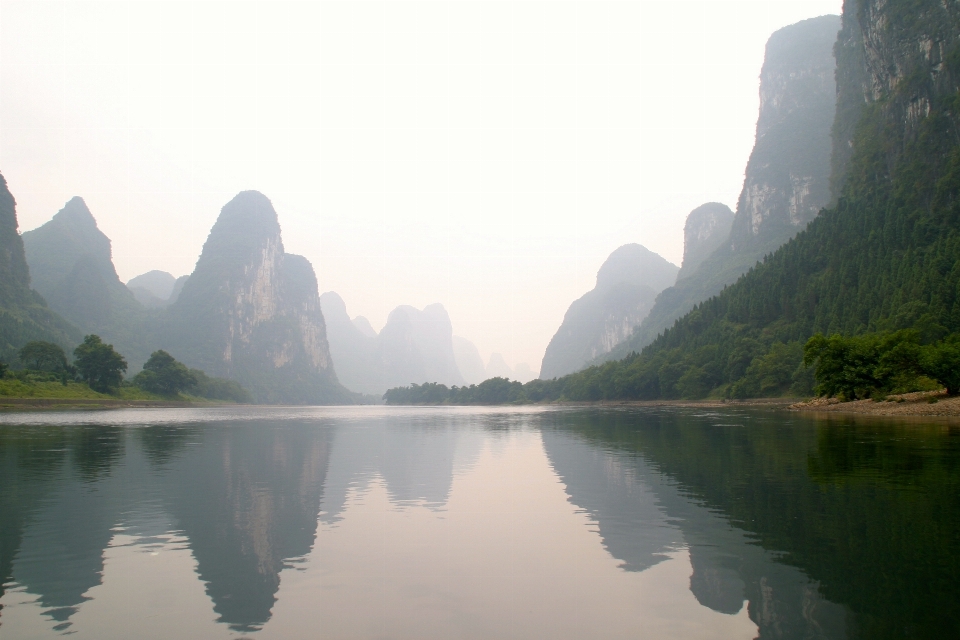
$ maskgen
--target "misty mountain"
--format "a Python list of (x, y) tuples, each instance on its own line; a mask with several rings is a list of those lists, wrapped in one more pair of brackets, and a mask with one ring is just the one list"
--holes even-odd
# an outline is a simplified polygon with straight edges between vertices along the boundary
[[(597, 361), (622, 357), (647, 345), (680, 317), (736, 280), (765, 256), (784, 244), (806, 226), (830, 202), (831, 130), (836, 110), (837, 95), (833, 49), (840, 26), (840, 17), (828, 15), (803, 21), (776, 31), (768, 40), (760, 80), (760, 106), (755, 143), (745, 173), (745, 179), (728, 238), (703, 259), (699, 248), (691, 256), (691, 268), (686, 268), (688, 245), (685, 241), (684, 269), (675, 286), (665, 290), (633, 336)], [(688, 217), (688, 226), (697, 226), (702, 213), (699, 208)]]
[(168, 273), (157, 269), (135, 277), (128, 281), (126, 285), (134, 295), (137, 301), (147, 308), (156, 308), (166, 306), (178, 280)]
[(235, 379), (252, 393), (257, 402), (319, 404), (348, 402), (355, 398), (339, 382), (334, 371), (314, 271), (308, 259), (284, 252), (278, 217), (269, 199), (257, 191), (243, 191), (224, 206), (209, 235), (195, 268), (176, 299), (162, 317), (161, 346), (184, 363), (213, 375)]
[(501, 353), (493, 352), (491, 355), (486, 366), (486, 379), (497, 377), (512, 379), (515, 377), (514, 371), (507, 363)]
[(382, 394), (381, 372), (378, 366), (378, 336), (366, 320), (358, 322), (349, 317), (343, 299), (335, 292), (330, 291), (322, 294), (319, 299), (326, 325), (331, 357), (335, 365), (340, 382), (348, 389), (362, 393), (378, 395)]
[(18, 349), (30, 340), (42, 340), (57, 343), (67, 349), (72, 349), (82, 338), (78, 330), (49, 309), (42, 296), (30, 288), (30, 275), (22, 238), (19, 234), (15, 200), (8, 188), (5, 178), (0, 174), (0, 359), (8, 364), (16, 362)]
[(735, 214), (726, 205), (719, 203), (707, 203), (696, 208), (688, 214), (684, 228), (684, 248), (683, 259), (680, 270), (677, 275), (677, 282), (691, 276), (697, 272), (697, 268), (729, 238)]
[(334, 292), (325, 292), (320, 299), (324, 315), (327, 320), (331, 354), (341, 380), (348, 389), (369, 394), (382, 395), (388, 388), (416, 383), (431, 382), (460, 386), (465, 383), (455, 356), (451, 322), (445, 308), (439, 304), (430, 305), (421, 310), (406, 305), (398, 307), (391, 312), (383, 329), (377, 334), (366, 319), (359, 316), (351, 321), (341, 297)]
[(452, 324), (444, 307), (440, 304), (431, 304), (420, 310), (403, 304), (392, 311), (379, 335), (379, 354), (382, 363), (385, 389), (420, 382), (437, 382), (448, 386), (464, 384), (464, 380), (457, 366), (453, 348)]
[(610, 351), (632, 333), (634, 329), (650, 311), (658, 293), (675, 282), (679, 268), (639, 244), (627, 244), (614, 251), (599, 269), (595, 288), (571, 304), (560, 327), (548, 345), (541, 365), (540, 379), (549, 379), (577, 371), (591, 360)]
[(23, 234), (23, 243), (33, 285), (54, 311), (79, 328), (82, 334), (98, 334), (126, 357), (132, 371), (136, 371), (149, 355), (150, 334), (144, 309), (131, 292), (121, 281), (112, 262), (111, 241), (98, 227), (95, 219), (82, 198), (74, 197), (47, 223)]
[(486, 369), (477, 346), (466, 338), (454, 335), (452, 340), (455, 359), (459, 370), (467, 385), (478, 384), (487, 379)]
[[(864, 0), (845, 3), (837, 46), (837, 93), (841, 106), (834, 124), (831, 185), (837, 200), (818, 214), (805, 229), (731, 285), (684, 316), (640, 353), (565, 378), (527, 391), (527, 397), (538, 400), (564, 397), (572, 400), (698, 398), (710, 395), (735, 398), (812, 393), (812, 370), (803, 365), (804, 345), (816, 333), (849, 336), (911, 329), (923, 343), (931, 344), (960, 335), (960, 224), (960, 111), (956, 108), (960, 87), (960, 6), (925, 0), (907, 4)], [(736, 222), (731, 237), (738, 237)]]
[(167, 301), (168, 304), (171, 304), (177, 300), (185, 285), (185, 284), (189, 277), (189, 275), (185, 275), (176, 279), (170, 295)]

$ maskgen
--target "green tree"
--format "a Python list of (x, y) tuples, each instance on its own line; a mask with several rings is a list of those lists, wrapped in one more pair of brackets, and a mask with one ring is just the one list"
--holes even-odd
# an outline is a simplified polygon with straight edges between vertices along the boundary
[(68, 370), (68, 364), (65, 352), (58, 344), (42, 341), (31, 341), (22, 347), (18, 352), (19, 359), (25, 368), (40, 371), (61, 372)]
[(112, 345), (103, 343), (99, 336), (90, 334), (85, 337), (83, 343), (74, 350), (75, 365), (81, 377), (92, 389), (102, 392), (106, 392), (119, 387), (127, 367), (125, 359), (115, 351)]
[(921, 365), (924, 374), (934, 379), (945, 386), (949, 395), (957, 395), (960, 391), (960, 344), (954, 340), (924, 347), (920, 357)]
[(143, 370), (134, 377), (133, 383), (147, 391), (161, 395), (172, 396), (192, 388), (198, 384), (198, 379), (184, 364), (178, 361), (165, 351), (159, 350), (152, 353), (150, 357), (144, 365)]
[(8, 367), (8, 365), (2, 361), (0, 361), (0, 379), (3, 379), (5, 377)]

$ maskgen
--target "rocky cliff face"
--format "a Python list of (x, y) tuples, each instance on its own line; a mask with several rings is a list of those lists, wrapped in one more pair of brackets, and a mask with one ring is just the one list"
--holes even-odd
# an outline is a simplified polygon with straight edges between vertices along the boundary
[(730, 248), (733, 252), (755, 249), (766, 253), (778, 247), (814, 218), (829, 201), (831, 136), (836, 104), (835, 58), (832, 51), (841, 25), (839, 16), (822, 16), (792, 25), (775, 32), (768, 41), (760, 82), (760, 105), (755, 144), (747, 168), (730, 239)]
[(746, 168), (744, 183), (728, 238), (693, 269), (684, 273), (675, 286), (665, 290), (635, 333), (599, 360), (623, 357), (631, 351), (639, 351), (699, 303), (719, 293), (767, 255), (788, 241), (807, 225), (831, 199), (831, 131), (836, 110), (836, 93), (834, 46), (841, 24), (839, 16), (821, 16), (786, 27), (774, 33), (768, 41), (760, 82), (760, 107), (755, 145)]
[(696, 208), (688, 214), (684, 229), (684, 251), (682, 264), (677, 277), (678, 281), (693, 274), (702, 262), (729, 238), (734, 214), (726, 205), (719, 203), (707, 203)]
[(237, 379), (261, 402), (312, 403), (344, 402), (350, 396), (337, 380), (331, 360), (314, 272), (307, 259), (284, 252), (277, 215), (270, 201), (257, 191), (242, 192), (225, 205), (205, 244), (193, 274), (189, 277), (176, 301), (169, 308), (163, 332), (167, 350), (187, 364), (212, 374)]
[(549, 379), (577, 371), (591, 360), (612, 350), (633, 332), (651, 309), (658, 293), (675, 282), (679, 269), (656, 254), (637, 244), (628, 244), (615, 250), (599, 269), (595, 288), (571, 304), (560, 327), (546, 349), (540, 371), (540, 379)]
[(20, 303), (29, 299), (30, 283), (29, 272), (25, 256), (23, 241), (18, 231), (18, 224), (15, 207), (16, 203), (7, 186), (6, 180), (0, 175), (0, 300), (8, 304), (13, 303)]
[(40, 295), (30, 289), (30, 276), (24, 248), (24, 243), (18, 231), (15, 200), (8, 188), (5, 178), (0, 174), (0, 360), (8, 364), (15, 363), (17, 350), (30, 340), (42, 340), (58, 343), (67, 348), (72, 348), (80, 340), (79, 332), (50, 310)]
[(49, 221), (40, 227), (23, 234), (23, 241), (34, 287), (47, 301), (52, 309), (76, 326), (85, 334), (95, 333), (114, 346), (127, 358), (133, 372), (149, 355), (149, 333), (143, 308), (135, 299), (133, 294), (120, 280), (112, 261), (111, 241), (98, 227), (95, 219), (82, 198), (74, 197)]

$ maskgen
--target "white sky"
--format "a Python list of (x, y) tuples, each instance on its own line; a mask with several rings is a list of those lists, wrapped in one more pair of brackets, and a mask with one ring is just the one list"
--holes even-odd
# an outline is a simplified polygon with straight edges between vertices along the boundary
[(280, 216), (286, 250), (311, 259), (323, 290), (340, 292), (351, 315), (365, 315), (378, 330), (394, 306), (443, 303), (457, 333), (475, 341), (485, 359), (496, 350), (512, 365), (526, 361), (535, 371), (570, 302), (592, 288), (597, 270), (610, 251), (636, 241), (679, 265), (685, 215), (704, 201), (736, 204), (754, 135), (759, 74), (766, 40), (774, 30), (809, 17), (841, 11), (841, 0), (562, 2), (457, 1), (429, 2), (49, 2), (0, 2), (0, 168), (17, 200), (21, 231), (43, 225), (71, 196), (82, 195), (113, 244), (114, 262), (123, 281), (151, 269), (189, 274), (220, 208), (240, 190), (258, 189), (271, 198)]

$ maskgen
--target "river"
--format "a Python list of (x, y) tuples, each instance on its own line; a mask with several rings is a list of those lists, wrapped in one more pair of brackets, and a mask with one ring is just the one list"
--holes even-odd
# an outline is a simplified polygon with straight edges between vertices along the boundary
[(225, 407), (225, 408), (0, 413), (0, 638), (384, 638), (960, 638), (960, 425), (844, 416), (821, 418), (766, 409), (624, 408)]

